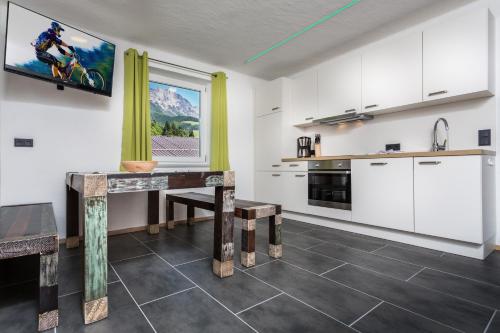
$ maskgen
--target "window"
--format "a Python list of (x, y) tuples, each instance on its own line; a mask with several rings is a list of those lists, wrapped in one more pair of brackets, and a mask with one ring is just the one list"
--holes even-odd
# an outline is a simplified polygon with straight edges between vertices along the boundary
[(161, 164), (182, 165), (207, 165), (206, 147), (207, 139), (207, 117), (207, 85), (199, 83), (180, 80), (175, 78), (163, 77), (151, 74), (149, 83), (152, 147), (153, 160), (158, 160)]

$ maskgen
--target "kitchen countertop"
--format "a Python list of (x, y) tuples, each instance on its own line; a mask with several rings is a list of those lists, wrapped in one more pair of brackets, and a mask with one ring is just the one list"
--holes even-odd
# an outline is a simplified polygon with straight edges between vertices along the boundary
[(358, 159), (394, 158), (419, 157), (455, 156), (480, 155), (494, 156), (497, 155), (495, 151), (479, 149), (470, 149), (468, 150), (458, 150), (440, 151), (432, 152), (434, 151), (420, 152), (408, 152), (390, 153), (372, 154), (350, 155), (325, 156), (305, 158), (283, 158), (282, 162), (310, 161), (333, 160)]

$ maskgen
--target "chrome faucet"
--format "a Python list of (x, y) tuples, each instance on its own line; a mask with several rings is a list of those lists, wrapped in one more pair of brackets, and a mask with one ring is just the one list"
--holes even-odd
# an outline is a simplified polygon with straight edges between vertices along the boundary
[[(434, 126), (433, 137), (432, 151), (437, 151), (448, 150), (449, 148), (449, 126), (447, 120), (444, 118), (440, 118), (435, 122)], [(437, 134), (438, 125), (441, 120), (444, 124), (446, 132), (446, 138), (443, 144), (441, 145), (438, 143)]]

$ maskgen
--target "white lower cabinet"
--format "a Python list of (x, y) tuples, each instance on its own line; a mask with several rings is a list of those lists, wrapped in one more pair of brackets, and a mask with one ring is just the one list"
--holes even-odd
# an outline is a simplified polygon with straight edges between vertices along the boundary
[(273, 204), (283, 204), (284, 186), (284, 180), (283, 173), (281, 172), (259, 171), (261, 172), (256, 172), (255, 191), (255, 200), (261, 202)]
[(308, 176), (307, 172), (283, 172), (282, 175), (284, 184), (283, 189), (283, 209), (286, 210), (301, 213), (306, 213), (308, 205)]
[(413, 158), (390, 158), (388, 159), (363, 159), (351, 161), (352, 179), (352, 221), (360, 223), (395, 229), (414, 232), (413, 203)]
[(483, 184), (482, 176), (483, 160), (482, 156), (455, 156), (451, 157), (423, 157), (414, 159), (415, 171), (415, 232), (445, 238), (475, 243), (483, 243)]

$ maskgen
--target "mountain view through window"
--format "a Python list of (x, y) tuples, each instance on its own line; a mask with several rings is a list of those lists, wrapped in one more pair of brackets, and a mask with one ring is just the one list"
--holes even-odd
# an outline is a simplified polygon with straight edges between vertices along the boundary
[(150, 95), (151, 128), (152, 142), (152, 151), (153, 157), (196, 157), (200, 156), (200, 107), (201, 91), (150, 81), (149, 85)]

